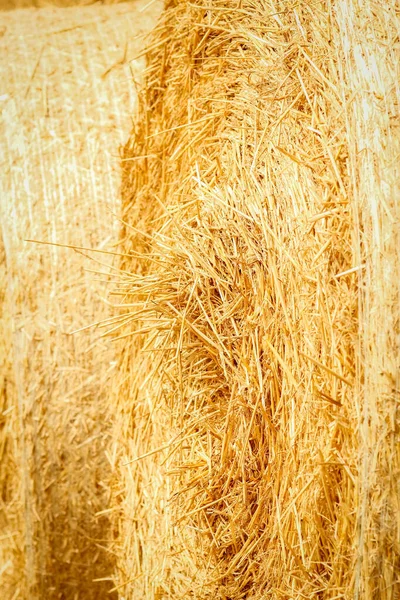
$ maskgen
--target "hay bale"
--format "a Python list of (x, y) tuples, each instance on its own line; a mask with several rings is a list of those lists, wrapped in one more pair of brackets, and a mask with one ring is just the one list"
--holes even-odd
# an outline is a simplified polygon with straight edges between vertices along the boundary
[(14, 9), (39, 8), (58, 7), (67, 8), (65, 7), (86, 6), (94, 4), (103, 4), (107, 5), (114, 4), (118, 4), (122, 2), (126, 2), (128, 0), (2, 0), (0, 7), (0, 11), (4, 10), (8, 11)]
[[(397, 585), (393, 569), (399, 558), (396, 469), (398, 360), (398, 212), (395, 202), (398, 180), (393, 160), (398, 143), (398, 126), (392, 119), (397, 101), (395, 32), (400, 20), (392, 5), (386, 9), (367, 2), (362, 10), (357, 1), (318, 4), (219, 0), (210, 3), (170, 0), (147, 51), (148, 67), (135, 130), (124, 152), (123, 237), (131, 257), (123, 259), (117, 290), (122, 310), (119, 335), (123, 343), (116, 397), (119, 466), (115, 495), (121, 514), (117, 522), (120, 532), (118, 588), (125, 598), (306, 598), (395, 597)], [(370, 303), (378, 316), (371, 327)], [(375, 367), (382, 363), (385, 385)]]
[[(119, 170), (118, 147), (126, 138), (137, 93), (130, 77), (141, 70), (141, 62), (133, 60), (155, 16), (156, 4), (145, 10), (147, 0), (134, 5), (12, 11), (0, 14), (0, 69), (3, 85), (0, 101), (3, 175), (1, 182), (0, 223), (4, 252), (0, 249), (0, 451), (1, 455), (0, 554), (0, 597), (7, 600), (64, 599), (83, 600), (111, 598), (113, 558), (107, 550), (112, 533), (109, 520), (109, 466), (107, 450), (112, 429), (108, 401), (111, 374), (115, 368), (114, 349), (93, 323), (109, 317), (110, 310), (104, 300), (107, 279), (118, 249), (118, 224), (109, 213), (119, 211)], [(90, 263), (82, 247), (98, 249)], [(27, 238), (47, 242), (51, 246), (28, 243)]]
[(359, 433), (360, 453), (357, 512), (358, 530), (356, 539), (357, 559), (355, 574), (356, 597), (394, 599), (400, 597), (398, 575), (400, 568), (400, 488), (397, 475), (400, 464), (399, 448), (400, 426), (398, 407), (400, 388), (400, 257), (400, 219), (398, 158), (400, 150), (399, 108), (400, 96), (398, 85), (400, 73), (399, 48), (394, 41), (398, 36), (400, 17), (396, 1), (381, 6), (373, 2), (364, 3), (355, 0), (351, 3), (337, 2), (337, 20), (341, 58), (341, 86), (346, 114), (346, 140), (348, 148), (352, 198), (354, 209), (354, 264), (362, 266), (359, 276), (359, 327), (356, 393), (360, 395), (359, 406)]

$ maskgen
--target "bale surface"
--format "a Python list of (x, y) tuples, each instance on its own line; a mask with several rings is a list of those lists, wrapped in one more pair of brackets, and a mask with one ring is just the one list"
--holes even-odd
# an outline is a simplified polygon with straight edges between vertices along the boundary
[[(85, 328), (111, 315), (105, 300), (109, 276), (116, 257), (119, 225), (112, 213), (119, 212), (119, 146), (127, 137), (137, 96), (131, 74), (138, 76), (143, 64), (132, 60), (141, 48), (142, 38), (132, 39), (147, 32), (153, 22), (157, 6), (144, 10), (146, 1), (128, 5), (61, 9), (19, 10), (0, 14), (1, 123), (1, 151), (2, 173), (0, 210), (1, 230), (0, 269), (0, 397), (1, 401), (0, 442), (1, 461), (0, 550), (0, 597), (6, 599), (98, 599), (111, 597), (113, 563), (112, 554), (106, 551), (110, 541), (108, 481), (112, 458), (106, 451), (110, 444), (109, 382), (115, 369), (114, 349), (108, 340), (101, 339), (101, 327)], [(26, 239), (100, 250), (98, 254), (27, 242)]]
[(400, 49), (397, 41), (400, 29), (399, 3), (391, 1), (384, 4), (355, 0), (351, 3), (337, 2), (337, 20), (341, 57), (341, 86), (346, 114), (346, 131), (351, 179), (351, 191), (354, 208), (354, 264), (359, 266), (359, 326), (356, 393), (359, 398), (358, 437), (360, 444), (357, 515), (355, 598), (394, 600), (400, 597), (400, 487), (398, 475), (400, 464), (400, 426), (399, 411), (400, 387), (400, 196), (399, 164), (400, 148), (400, 92), (398, 84), (400, 76)]
[(396, 598), (399, 592), (396, 574), (399, 549), (397, 468), (398, 428), (399, 285), (397, 176), (398, 120), (398, 48), (394, 43), (400, 20), (394, 2), (385, 7), (373, 2), (301, 2), (289, 7), (286, 2), (216, 0), (212, 3), (169, 1), (147, 53), (148, 65), (135, 131), (125, 149), (123, 202), (125, 250), (133, 256), (123, 259), (116, 293), (122, 308), (119, 331), (122, 347), (115, 398), (118, 415), (120, 473), (114, 494), (121, 510), (118, 586), (124, 598), (282, 598)]
[[(131, 2), (135, 2), (135, 0), (1, 0), (0, 6), (0, 10), (7, 10), (27, 8), (39, 8), (60, 7), (64, 8), (78, 6), (87, 6), (95, 4), (100, 5), (107, 5), (118, 4), (124, 2), (126, 3)], [(137, 0), (136, 0), (139, 5), (141, 3)]]

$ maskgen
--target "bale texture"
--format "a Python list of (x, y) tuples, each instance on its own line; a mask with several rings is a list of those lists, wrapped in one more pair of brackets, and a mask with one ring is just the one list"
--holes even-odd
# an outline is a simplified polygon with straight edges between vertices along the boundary
[(398, 3), (392, 0), (384, 4), (355, 0), (350, 3), (338, 1), (336, 10), (340, 53), (341, 88), (346, 115), (346, 141), (348, 149), (354, 219), (354, 264), (359, 266), (359, 321), (358, 325), (356, 394), (358, 409), (358, 438), (360, 445), (357, 514), (355, 598), (394, 600), (400, 597), (400, 485), (398, 476), (400, 465), (400, 420), (399, 416), (400, 380), (400, 182), (399, 174), (400, 138), (399, 108), (400, 104), (400, 49), (399, 45), (400, 15)]
[(399, 278), (398, 127), (399, 16), (395, 2), (296, 2), (238, 0), (169, 0), (147, 52), (148, 67), (134, 132), (124, 151), (123, 217), (125, 252), (116, 293), (121, 309), (116, 336), (122, 340), (116, 392), (119, 471), (113, 494), (120, 509), (117, 586), (124, 598), (202, 598), (241, 599), (359, 598), (395, 600), (400, 592), (396, 574), (399, 557), (398, 489)]
[[(128, 136), (136, 95), (131, 73), (138, 75), (142, 64), (132, 60), (141, 48), (143, 34), (152, 26), (156, 5), (144, 10), (147, 1), (130, 5), (60, 9), (29, 9), (0, 14), (1, 131), (0, 266), (0, 459), (1, 496), (0, 513), (0, 597), (5, 600), (83, 600), (111, 598), (113, 559), (107, 549), (110, 539), (108, 478), (110, 470), (109, 449), (111, 418), (108, 404), (110, 381), (116, 365), (112, 344), (101, 337), (102, 328), (89, 326), (110, 316), (110, 310), (105, 300), (110, 269), (116, 259), (119, 225), (111, 214), (119, 211), (119, 166), (118, 147)], [(32, 239), (57, 245), (34, 244), (25, 240)], [(100, 252), (90, 253), (78, 248), (94, 248)]]

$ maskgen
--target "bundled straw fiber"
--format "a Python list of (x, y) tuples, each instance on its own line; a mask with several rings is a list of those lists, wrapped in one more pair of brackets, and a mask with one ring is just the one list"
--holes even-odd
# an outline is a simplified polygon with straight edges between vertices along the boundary
[(104, 4), (108, 5), (113, 4), (118, 4), (127, 0), (1, 0), (0, 10), (9, 10), (14, 9), (29, 8), (33, 7), (38, 8), (44, 8), (53, 6), (60, 7), (87, 6), (93, 4)]
[(361, 446), (359, 480), (357, 548), (356, 598), (400, 599), (400, 417), (399, 413), (400, 387), (400, 176), (399, 169), (400, 145), (400, 48), (399, 44), (400, 18), (399, 4), (394, 1), (384, 3), (355, 1), (337, 3), (337, 18), (341, 56), (341, 84), (346, 114), (346, 136), (348, 147), (352, 200), (354, 207), (354, 264), (361, 267), (359, 278), (359, 346), (357, 386), (356, 392), (359, 397), (359, 438)]
[(15, 413), (14, 399), (15, 395), (15, 386), (13, 368), (11, 356), (12, 352), (12, 325), (10, 315), (10, 308), (7, 296), (7, 280), (6, 253), (3, 238), (0, 231), (0, 412), (0, 473), (1, 489), (0, 522), (1, 539), (0, 548), (0, 588), (6, 592), (15, 589), (16, 577), (16, 572), (21, 573), (23, 569), (23, 555), (19, 546), (17, 537), (23, 527), (23, 512), (19, 503), (21, 496), (21, 483), (15, 476), (17, 453), (16, 447), (18, 443), (13, 434), (17, 419)]
[[(107, 292), (105, 283), (116, 258), (119, 226), (109, 213), (119, 210), (119, 173), (118, 146), (126, 137), (136, 96), (130, 73), (140, 70), (141, 62), (129, 61), (140, 51), (142, 39), (131, 41), (135, 33), (141, 35), (153, 25), (157, 5), (145, 10), (147, 0), (132, 5), (10, 11), (0, 14), (0, 71), (3, 84), (1, 96), (0, 149), (3, 175), (0, 182), (0, 454), (0, 600), (99, 600), (111, 598), (113, 559), (107, 548), (111, 534), (109, 516), (109, 463), (106, 452), (110, 437), (109, 384), (115, 365), (113, 344), (101, 337), (102, 330), (90, 325), (109, 316), (110, 310), (103, 299)], [(90, 263), (84, 247), (97, 250)], [(30, 243), (27, 239), (48, 242), (44, 244)]]
[(148, 67), (136, 128), (124, 152), (124, 241), (131, 258), (124, 258), (116, 295), (121, 297), (122, 315), (115, 325), (123, 344), (117, 392), (120, 466), (115, 495), (120, 507), (117, 586), (123, 598), (395, 598), (399, 551), (397, 422), (398, 358), (398, 209), (395, 205), (394, 151), (398, 145), (398, 122), (390, 121), (396, 107), (395, 27), (400, 23), (393, 4), (384, 9), (370, 1), (362, 11), (357, 2), (296, 2), (238, 0), (169, 1), (148, 51)]

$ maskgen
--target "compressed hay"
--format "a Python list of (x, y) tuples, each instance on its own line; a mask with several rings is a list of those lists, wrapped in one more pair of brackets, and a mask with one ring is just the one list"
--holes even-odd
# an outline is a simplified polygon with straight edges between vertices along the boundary
[(27, 8), (44, 8), (53, 6), (56, 7), (64, 7), (62, 8), (77, 6), (87, 6), (93, 4), (99, 3), (108, 5), (121, 3), (127, 0), (100, 0), (100, 2), (97, 0), (2, 0), (0, 7), (0, 10), (7, 10)]
[[(113, 558), (107, 551), (110, 535), (107, 449), (111, 431), (111, 418), (108, 407), (110, 377), (116, 365), (111, 343), (101, 337), (102, 328), (89, 326), (109, 316), (109, 308), (103, 300), (110, 266), (118, 253), (118, 223), (109, 214), (118, 211), (119, 164), (117, 150), (129, 130), (136, 94), (130, 75), (140, 71), (141, 62), (130, 61), (140, 50), (142, 38), (131, 40), (135, 33), (141, 36), (152, 26), (157, 5), (144, 10), (147, 1), (123, 6), (28, 10), (1, 13), (0, 65), (2, 88), (1, 152), (3, 168), (0, 209), (0, 458), (1, 497), (0, 512), (0, 597), (5, 600), (65, 599), (80, 600), (111, 598)], [(90, 263), (81, 247), (98, 249)], [(78, 251), (57, 247), (58, 243), (82, 249)], [(27, 238), (43, 241), (51, 245), (28, 243)]]
[(398, 408), (400, 388), (400, 207), (399, 199), (400, 187), (398, 159), (400, 148), (399, 112), (400, 100), (399, 82), (400, 68), (398, 38), (400, 19), (398, 3), (392, 1), (384, 4), (356, 0), (350, 3), (338, 2), (337, 15), (340, 38), (343, 102), (346, 107), (346, 134), (354, 211), (354, 263), (363, 268), (359, 273), (359, 346), (357, 388), (359, 399), (359, 440), (361, 445), (359, 475), (357, 554), (355, 597), (360, 598), (374, 598), (395, 599), (400, 597), (398, 574), (400, 569), (400, 489), (398, 477), (400, 462), (400, 425)]
[[(139, 331), (149, 331), (143, 347), (152, 357), (141, 362), (145, 386), (140, 378), (134, 405), (137, 442), (132, 459), (179, 436), (168, 452), (133, 464), (136, 482), (147, 488), (160, 461), (169, 473), (166, 485), (168, 508), (163, 571), (159, 584), (174, 598), (190, 593), (240, 598), (272, 593), (278, 597), (309, 596), (328, 589), (343, 591), (350, 582), (343, 578), (353, 559), (350, 549), (354, 520), (349, 514), (354, 494), (353, 417), (354, 339), (357, 309), (352, 277), (338, 276), (352, 268), (351, 223), (341, 134), (344, 130), (341, 101), (335, 87), (336, 73), (326, 70), (330, 14), (322, 6), (284, 11), (267, 2), (238, 4), (215, 3), (210, 9), (186, 3), (171, 4), (158, 34), (163, 41), (151, 54), (147, 94), (148, 119), (142, 118), (131, 145), (126, 148), (125, 164), (135, 163), (126, 175), (125, 220), (139, 231), (131, 243), (136, 252), (142, 231), (152, 236), (146, 269), (121, 287), (141, 306), (131, 319), (139, 319)], [(160, 560), (143, 535), (143, 585), (149, 586)], [(139, 496), (135, 516), (140, 524), (148, 509)], [(147, 587), (134, 589), (133, 598), (145, 593)], [(165, 433), (159, 432), (159, 420), (165, 424)]]
[(397, 473), (399, 344), (398, 178), (394, 160), (398, 146), (398, 52), (395, 41), (400, 19), (393, 2), (384, 7), (373, 2), (300, 3), (196, 0), (168, 2), (147, 54), (148, 66), (136, 128), (124, 152), (123, 238), (132, 258), (123, 260), (117, 292), (123, 311), (118, 324), (122, 346), (116, 399), (119, 409), (115, 455), (121, 453), (115, 496), (120, 508), (120, 537), (113, 549), (119, 557), (118, 589), (125, 598), (396, 598), (399, 546)]
[(21, 531), (23, 525), (22, 514), (18, 502), (21, 497), (21, 483), (15, 476), (16, 464), (15, 459), (18, 454), (15, 449), (16, 441), (13, 432), (13, 426), (15, 422), (12, 415), (14, 408), (15, 388), (11, 356), (12, 325), (10, 315), (10, 308), (7, 296), (7, 280), (6, 253), (0, 229), (0, 470), (1, 492), (0, 519), (0, 528), (2, 535), (0, 546), (0, 575), (1, 589), (8, 591), (15, 587), (15, 572), (22, 573), (24, 565), (23, 556), (14, 532)]

